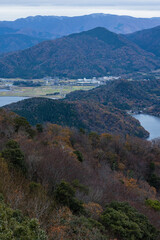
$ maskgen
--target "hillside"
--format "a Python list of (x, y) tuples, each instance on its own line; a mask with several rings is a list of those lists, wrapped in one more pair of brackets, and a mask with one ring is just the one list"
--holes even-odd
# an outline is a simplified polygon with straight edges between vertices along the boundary
[(71, 77), (76, 78), (84, 77), (103, 76), (110, 74), (119, 74), (140, 71), (150, 71), (160, 67), (160, 62), (151, 54), (146, 52), (122, 36), (116, 34), (109, 31), (104, 28), (95, 28), (95, 29), (77, 34), (73, 34), (60, 39), (43, 42), (33, 47), (10, 55), (0, 59), (0, 77), (12, 77), (35, 78), (39, 78), (47, 76)]
[(144, 29), (156, 27), (156, 26), (160, 25), (160, 18), (136, 18), (128, 16), (122, 16), (107, 14), (90, 14), (92, 15), (79, 16), (75, 17), (41, 16), (29, 17), (15, 20), (15, 21), (0, 21), (0, 27), (7, 27), (18, 30), (19, 33), (29, 35), (34, 37), (43, 38), (55, 38), (64, 36), (72, 33), (76, 33), (89, 30), (98, 27), (104, 27), (113, 32), (127, 34), (125, 33), (130, 33)]
[(32, 124), (52, 122), (52, 123), (77, 128), (84, 128), (87, 132), (94, 131), (101, 133), (106, 132), (124, 136), (127, 134), (131, 136), (137, 136), (143, 138), (148, 136), (148, 133), (141, 127), (139, 122), (130, 116), (126, 111), (142, 111), (146, 113), (152, 113), (157, 116), (159, 115), (160, 95), (160, 87), (159, 80), (137, 81), (118, 80), (116, 81), (110, 81), (105, 85), (99, 87), (88, 91), (76, 91), (68, 94), (64, 100), (55, 100), (44, 98), (35, 98), (23, 100), (23, 101), (11, 104), (4, 107), (26, 118)]
[(93, 101), (90, 102), (84, 101), (69, 102), (60, 100), (53, 100), (45, 98), (31, 98), (33, 99), (28, 99), (15, 103), (14, 103), (4, 107), (26, 118), (31, 124), (35, 125), (38, 123), (46, 123), (48, 122), (64, 126), (73, 127), (78, 129), (83, 128), (88, 132), (92, 131), (100, 133), (106, 132), (114, 134), (123, 136), (127, 134), (132, 136), (136, 136), (144, 138), (148, 136), (148, 133), (140, 126), (139, 122), (124, 112), (113, 107), (106, 107)]
[(23, 34), (5, 34), (1, 34), (1, 28), (0, 30), (0, 46), (1, 46), (0, 50), (0, 54), (5, 53), (16, 51), (28, 48), (33, 46), (43, 41), (43, 39), (31, 37)]
[(150, 114), (155, 116), (160, 117), (160, 104), (158, 103), (155, 104), (148, 108), (144, 111), (145, 113)]
[(160, 151), (159, 142), (151, 142), (127, 136), (123, 138), (104, 133), (100, 135), (94, 132), (88, 134), (83, 131), (62, 127), (58, 125), (48, 124), (43, 126), (39, 124), (34, 128), (23, 118), (11, 112), (1, 109), (0, 114), (0, 218), (1, 225), (0, 232), (0, 239), (25, 240), (67, 240), (107, 240), (115, 239), (120, 240), (127, 240), (131, 239), (140, 240), (159, 240), (160, 221), (160, 200), (159, 196), (160, 190)]
[(126, 110), (139, 110), (143, 110), (143, 108), (147, 108), (153, 106), (151, 105), (159, 103), (160, 99), (159, 100), (160, 92), (160, 80), (137, 81), (119, 80), (117, 81), (109, 81), (105, 86), (101, 86), (97, 88), (87, 91), (78, 91), (72, 92), (66, 96), (66, 99), (70, 101), (85, 100), (89, 101), (93, 101), (93, 100), (106, 106), (110, 104), (119, 109)]
[(64, 100), (53, 100), (45, 98), (37, 98), (29, 99), (16, 103), (11, 104), (5, 107), (14, 112), (27, 118), (30, 123), (34, 125), (38, 123), (43, 123), (50, 122), (64, 126), (79, 128), (83, 128), (88, 131), (95, 131), (101, 133), (106, 132), (118, 135), (124, 135), (128, 134), (132, 136), (147, 137), (147, 134), (141, 126), (140, 128), (139, 122), (127, 114), (126, 111), (130, 110), (135, 111), (142, 111), (150, 113), (152, 109), (155, 114), (157, 108), (157, 116), (158, 114), (158, 108), (160, 100), (159, 98), (160, 90), (159, 80), (149, 81), (135, 81), (119, 80), (117, 81), (109, 81), (106, 85), (87, 91), (76, 91), (68, 94)]
[(128, 39), (132, 41), (140, 47), (145, 50), (154, 54), (158, 57), (160, 57), (160, 26), (153, 28), (136, 32), (131, 34), (125, 35)]
[(3, 36), (5, 34), (16, 34), (17, 30), (17, 29), (6, 27), (2, 27), (4, 26), (0, 27), (0, 35)]

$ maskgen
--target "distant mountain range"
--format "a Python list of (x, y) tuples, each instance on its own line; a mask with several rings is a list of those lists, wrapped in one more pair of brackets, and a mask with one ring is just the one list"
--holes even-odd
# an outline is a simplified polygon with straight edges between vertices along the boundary
[[(74, 33), (78, 33), (83, 31), (87, 31), (97, 27), (103, 27), (113, 32), (118, 33), (126, 34), (131, 33), (145, 29), (155, 27), (160, 25), (160, 18), (136, 18), (128, 16), (121, 16), (106, 14), (93, 14), (89, 15), (74, 17), (68, 17), (46, 16), (40, 16), (30, 17), (14, 20), (16, 21), (0, 21), (0, 33), (1, 37), (0, 42), (0, 53), (19, 50), (27, 48), (32, 46), (36, 43), (42, 41), (45, 39), (53, 39), (68, 35)], [(18, 36), (7, 36), (7, 34), (13, 34)], [(28, 43), (26, 40), (26, 34), (28, 36)], [(5, 46), (9, 43), (9, 47)], [(24, 38), (24, 43), (22, 42)]]
[(67, 36), (59, 39), (42, 42), (35, 46), (28, 49), (11, 54), (0, 59), (0, 77), (12, 77), (35, 78), (40, 78), (46, 76), (55, 76), (77, 78), (85, 77), (102, 76), (109, 74), (120, 74), (140, 71), (143, 72), (154, 70), (160, 67), (160, 60), (154, 55), (144, 50), (123, 36), (109, 31), (104, 28), (99, 27), (94, 29), (84, 32)]
[(55, 38), (59, 37), (73, 33), (76, 33), (89, 30), (98, 27), (103, 27), (113, 32), (126, 34), (145, 29), (154, 27), (160, 25), (160, 18), (136, 18), (128, 16), (122, 16), (107, 14), (93, 14), (73, 17), (43, 16), (28, 17), (26, 18), (18, 19), (14, 21), (0, 21), (0, 27), (6, 27), (16, 29), (18, 33), (21, 33), (40, 38)]

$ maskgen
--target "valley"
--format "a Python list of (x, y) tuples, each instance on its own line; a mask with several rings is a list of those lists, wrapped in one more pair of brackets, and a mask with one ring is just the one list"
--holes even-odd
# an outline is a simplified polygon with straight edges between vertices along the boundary
[(100, 81), (96, 80), (92, 81), (83, 80), (79, 81), (72, 79), (74, 80), (64, 80), (48, 78), (40, 79), (27, 80), (25, 79), (8, 79), (2, 78), (4, 79), (0, 79), (0, 100), (2, 96), (3, 97), (48, 97), (57, 99), (62, 98), (63, 98), (69, 93), (73, 91), (80, 90), (89, 90), (101, 84)]

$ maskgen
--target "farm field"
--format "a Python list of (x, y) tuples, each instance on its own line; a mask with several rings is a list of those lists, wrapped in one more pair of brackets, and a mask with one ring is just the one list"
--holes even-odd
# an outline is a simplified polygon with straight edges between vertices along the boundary
[[(88, 90), (94, 88), (94, 86), (80, 86), (75, 84), (74, 86), (69, 84), (61, 85), (43, 85), (44, 81), (39, 81), (42, 85), (43, 86), (33, 86), (29, 87), (21, 86), (16, 86), (12, 84), (13, 80), (10, 80), (9, 83), (4, 85), (2, 82), (0, 85), (0, 97), (4, 96), (9, 97), (9, 96), (22, 97), (48, 97), (60, 99), (58, 98), (64, 98), (66, 95), (67, 94), (73, 91), (80, 90)], [(38, 82), (35, 79), (34, 83)]]

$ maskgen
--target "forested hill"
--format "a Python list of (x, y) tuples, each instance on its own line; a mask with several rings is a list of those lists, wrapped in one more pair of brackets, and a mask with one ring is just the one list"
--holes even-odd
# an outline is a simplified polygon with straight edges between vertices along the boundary
[(154, 54), (158, 57), (160, 57), (160, 26), (157, 27), (140, 31), (136, 32), (131, 34), (125, 35), (128, 39), (132, 41), (140, 47), (145, 50)]
[(148, 133), (140, 126), (139, 122), (130, 116), (124, 111), (118, 109), (112, 106), (107, 107), (99, 103), (92, 101), (75, 101), (77, 102), (59, 100), (55, 100), (44, 98), (31, 98), (15, 103), (14, 103), (4, 107), (26, 118), (31, 124), (35, 125), (38, 123), (46, 123), (48, 122), (65, 126), (73, 127), (78, 129), (82, 128), (88, 132), (93, 131), (101, 133), (106, 132), (114, 134), (123, 136), (128, 135), (140, 137), (144, 138), (148, 136)]
[(156, 106), (160, 104), (160, 84), (159, 80), (149, 81), (138, 81), (119, 80), (115, 81), (109, 81), (106, 85), (87, 91), (76, 91), (67, 95), (66, 99), (62, 100), (55, 100), (44, 98), (33, 98), (24, 100), (4, 107), (22, 116), (26, 117), (29, 122), (34, 125), (38, 123), (45, 123), (50, 122), (76, 128), (83, 128), (89, 131), (95, 131), (101, 133), (106, 132), (123, 136), (127, 134), (134, 136), (147, 137), (148, 133), (140, 126), (139, 122), (125, 112), (129, 110), (138, 111), (144, 111), (150, 113), (153, 111), (155, 115)]
[(160, 166), (160, 142), (151, 142), (127, 136), (124, 138), (105, 133), (99, 134), (92, 132), (88, 134), (81, 130), (66, 128), (50, 123), (44, 126), (40, 124), (33, 128), (26, 119), (6, 110), (0, 109), (0, 116), (0, 221), (1, 225), (0, 232), (0, 240), (10, 239), (15, 240), (78, 240), (112, 240), (110, 239), (125, 240), (159, 240), (160, 238)]
[(1, 27), (0, 30), (0, 54), (5, 53), (16, 51), (24, 49), (26, 49), (35, 45), (44, 40), (45, 39), (39, 38), (37, 38), (22, 34), (17, 34), (13, 33), (3, 34), (1, 36)]
[(109, 81), (105, 86), (101, 86), (97, 88), (87, 91), (76, 91), (71, 93), (66, 96), (66, 99), (70, 101), (84, 100), (93, 101), (93, 100), (102, 104), (107, 105), (112, 104), (113, 106), (124, 110), (137, 109), (143, 110), (143, 108), (146, 108), (158, 103), (160, 100), (159, 95), (160, 97), (160, 80), (136, 81), (122, 80), (119, 80), (115, 81)]
[(62, 37), (73, 33), (77, 33), (89, 30), (98, 27), (104, 27), (109, 30), (116, 33), (126, 34), (131, 33), (145, 29), (155, 27), (160, 25), (160, 18), (136, 18), (128, 16), (120, 16), (108, 14), (93, 14), (89, 15), (72, 17), (44, 16), (40, 16), (30, 17), (18, 19), (14, 21), (0, 21), (0, 53), (8, 52), (12, 52), (30, 47), (46, 39), (53, 39)]
[(43, 42), (31, 48), (11, 54), (0, 59), (0, 77), (12, 77), (35, 78), (39, 78), (47, 76), (71, 77), (75, 78), (99, 76), (104, 76), (108, 74), (115, 74), (130, 73), (139, 71), (144, 72), (150, 71), (159, 68), (160, 64), (160, 60), (155, 57), (154, 55), (143, 50), (133, 43), (124, 37), (111, 32), (104, 28), (99, 27), (89, 31), (71, 35), (55, 40)]

